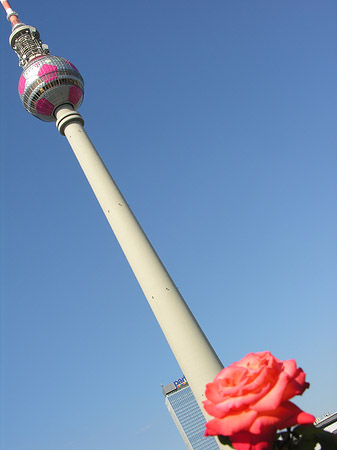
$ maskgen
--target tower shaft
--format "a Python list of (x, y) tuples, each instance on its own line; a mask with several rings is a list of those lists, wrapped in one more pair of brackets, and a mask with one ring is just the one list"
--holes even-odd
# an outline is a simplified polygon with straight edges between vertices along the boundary
[(81, 115), (68, 105), (63, 105), (56, 110), (57, 126), (61, 134), (65, 135), (69, 142), (120, 245), (170, 346), (202, 410), (204, 397), (205, 385), (213, 379), (223, 367), (219, 359), (165, 268), (101, 159), (85, 131)]
[(121, 247), (175, 356), (178, 363), (187, 379), (197, 401), (203, 411), (205, 385), (213, 380), (223, 366), (152, 246), (104, 164), (84, 129), (84, 122), (81, 116), (76, 110), (82, 102), (84, 92), (83, 79), (75, 66), (66, 59), (50, 55), (47, 46), (40, 41), (40, 36), (36, 28), (22, 24), (17, 15), (11, 8), (7, 0), (0, 0), (12, 25), (12, 32), (10, 36), (10, 45), (19, 57), (19, 63), (24, 69), (19, 81), (19, 92), (21, 100), (26, 110), (43, 121), (55, 121), (59, 132), (66, 136)]

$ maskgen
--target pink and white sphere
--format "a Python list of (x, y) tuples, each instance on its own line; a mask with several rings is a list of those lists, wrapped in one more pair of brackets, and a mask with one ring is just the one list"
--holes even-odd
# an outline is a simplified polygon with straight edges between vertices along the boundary
[(21, 100), (26, 110), (38, 118), (44, 121), (55, 121), (56, 119), (54, 115), (55, 109), (63, 104), (71, 104), (76, 110), (80, 106), (83, 100), (84, 92), (84, 84), (83, 79), (79, 72), (73, 64), (62, 57), (48, 55), (36, 58), (24, 69), (19, 81), (18, 89)]

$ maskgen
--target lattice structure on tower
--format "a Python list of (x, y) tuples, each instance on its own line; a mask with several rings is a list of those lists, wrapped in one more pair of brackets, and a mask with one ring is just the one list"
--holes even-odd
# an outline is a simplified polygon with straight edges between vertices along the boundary
[(10, 37), (10, 44), (13, 49), (19, 57), (19, 65), (24, 68), (30, 62), (36, 58), (40, 56), (49, 54), (48, 46), (42, 43), (38, 30), (32, 26), (28, 26), (24, 24), (17, 24)]

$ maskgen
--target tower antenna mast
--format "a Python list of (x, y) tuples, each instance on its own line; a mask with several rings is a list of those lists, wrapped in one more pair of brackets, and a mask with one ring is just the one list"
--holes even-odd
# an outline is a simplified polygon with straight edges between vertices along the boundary
[(9, 39), (10, 45), (19, 57), (19, 64), (23, 69), (18, 88), (21, 100), (26, 110), (37, 118), (47, 122), (54, 121), (59, 132), (66, 137), (131, 267), (170, 346), (178, 363), (203, 411), (202, 405), (206, 383), (211, 382), (223, 367), (219, 359), (158, 256), (108, 171), (87, 134), (84, 128), (84, 120), (77, 110), (82, 103), (84, 92), (84, 84), (82, 76), (73, 64), (64, 58), (49, 54), (48, 46), (42, 44), (39, 33), (36, 29), (21, 22), (7, 0), (0, 0), (12, 26), (12, 32)]

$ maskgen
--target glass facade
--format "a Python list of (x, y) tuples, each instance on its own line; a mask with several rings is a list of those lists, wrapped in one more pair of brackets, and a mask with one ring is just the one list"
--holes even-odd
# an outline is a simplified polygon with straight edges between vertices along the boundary
[(186, 444), (188, 449), (195, 450), (217, 450), (219, 449), (218, 445), (213, 437), (204, 437), (205, 427), (205, 419), (196, 400), (188, 383), (181, 387), (176, 387), (174, 382), (162, 389), (165, 396), (165, 402), (172, 417)]

